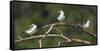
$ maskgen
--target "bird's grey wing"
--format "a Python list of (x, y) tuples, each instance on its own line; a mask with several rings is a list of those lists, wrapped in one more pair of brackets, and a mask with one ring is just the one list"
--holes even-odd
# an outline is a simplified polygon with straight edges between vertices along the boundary
[(31, 29), (33, 27), (31, 26), (27, 26), (26, 29), (27, 30)]

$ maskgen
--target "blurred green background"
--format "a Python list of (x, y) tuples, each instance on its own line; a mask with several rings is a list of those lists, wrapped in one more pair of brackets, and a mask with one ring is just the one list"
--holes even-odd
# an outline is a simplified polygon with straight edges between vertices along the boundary
[[(97, 22), (96, 24), (97, 19), (96, 21), (97, 13), (97, 7), (95, 6), (90, 6), (74, 5), (69, 5), (65, 4), (67, 5), (59, 4), (51, 4), (47, 3), (47, 4), (40, 3), (24, 2), (14, 2), (15, 6), (14, 6), (15, 8), (15, 39), (17, 39), (16, 37), (19, 36), (25, 37), (27, 35), (21, 34), (21, 33), (25, 31), (29, 25), (33, 24), (33, 23), (38, 25), (38, 32), (35, 34), (38, 35), (42, 34), (48, 29), (42, 29), (42, 28), (44, 25), (58, 22), (57, 18), (59, 14), (58, 11), (62, 9), (64, 11), (66, 19), (64, 21), (65, 23), (72, 24), (78, 24), (78, 23), (82, 24), (86, 22), (88, 20), (90, 20), (90, 27), (88, 29), (89, 31), (95, 33), (96, 35), (97, 27), (96, 29)], [(83, 32), (78, 29), (70, 27), (66, 27), (60, 26), (62, 27), (58, 27), (64, 34), (66, 36), (70, 38), (76, 38), (89, 41), (93, 43), (91, 44), (96, 44), (96, 38), (88, 34)], [(38, 40), (40, 39), (30, 39), (32, 40), (28, 40), (20, 42), (15, 44), (15, 48), (17, 49), (26, 48), (39, 48)], [(61, 38), (55, 37), (49, 37), (43, 40), (43, 48), (50, 47), (57, 47), (57, 44)], [(83, 45), (87, 45), (85, 44), (76, 42), (73, 42), (69, 43), (62, 43), (61, 46), (68, 46)], [(53, 31), (49, 33), (57, 33), (55, 30), (51, 30)]]

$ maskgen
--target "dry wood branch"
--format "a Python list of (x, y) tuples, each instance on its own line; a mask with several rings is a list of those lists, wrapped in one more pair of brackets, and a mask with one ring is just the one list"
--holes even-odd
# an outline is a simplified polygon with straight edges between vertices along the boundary
[(46, 28), (54, 24), (56, 25), (54, 26), (64, 26), (73, 27), (77, 27), (77, 25), (73, 24), (72, 24), (60, 23), (59, 22), (57, 23), (49, 24), (42, 27), (42, 28)]
[[(42, 38), (46, 35), (36, 35), (38, 36), (33, 36), (20, 39), (15, 41), (15, 43), (27, 40), (38, 38)], [(70, 39), (66, 37), (66, 38), (64, 36), (55, 34), (48, 34), (47, 37), (60, 37), (67, 39), (65, 40), (69, 40)]]
[(62, 39), (63, 37), (66, 41), (67, 42), (72, 42), (70, 41), (72, 40), (67, 37), (63, 35), (62, 34)]
[(56, 27), (53, 28), (58, 31), (61, 35), (63, 35), (62, 31)]
[[(85, 32), (95, 37), (96, 37), (96, 34), (93, 33), (84, 28), (82, 25), (78, 24), (71, 24), (61, 23), (63, 24), (59, 23), (52, 23), (56, 25), (54, 26), (64, 26), (77, 28), (79, 27), (80, 28), (85, 31), (82, 32)], [(51, 26), (53, 24), (49, 24), (44, 26), (42, 27), (45, 28)]]
[[(71, 41), (72, 42), (73, 41), (82, 43), (87, 44), (91, 44), (91, 42), (85, 40), (72, 38)], [(62, 42), (62, 41), (59, 41), (57, 45), (59, 46), (57, 47), (60, 47), (62, 43)], [(69, 42), (64, 42), (63, 43), (71, 43)]]
[(60, 47), (61, 43), (61, 41), (58, 42), (58, 47)]
[[(78, 28), (80, 28), (85, 31), (82, 32), (85, 32), (95, 37), (96, 37), (96, 34), (94, 34), (86, 29), (82, 26), (79, 24), (73, 24), (59, 23), (52, 23), (54, 24), (49, 24), (42, 27), (42, 28), (46, 28), (49, 27), (49, 29), (42, 35), (31, 36), (29, 37), (23, 38), (19, 36), (18, 38), (20, 39), (16, 40), (15, 39), (15, 43), (17, 43), (23, 41), (37, 38), (41, 40), (37, 41), (39, 42), (39, 48), (42, 48), (42, 40), (47, 37), (58, 37), (63, 39), (67, 42), (64, 43), (69, 43), (73, 41), (79, 42), (87, 44), (91, 44), (91, 42), (79, 39), (71, 38), (70, 40), (68, 37), (64, 36), (61, 30), (56, 27), (59, 26), (64, 26)], [(48, 34), (50, 33), (52, 29), (54, 29), (58, 31), (60, 33), (58, 34)], [(58, 45), (58, 48), (61, 44), (61, 41), (59, 41), (57, 45)]]
[(40, 38), (39, 43), (39, 47), (42, 48), (42, 40)]
[(87, 44), (91, 44), (91, 42), (79, 39), (72, 39), (72, 41), (80, 42), (83, 43)]
[(96, 34), (93, 33), (89, 31), (83, 27), (79, 24), (77, 25), (85, 32), (95, 37), (96, 37)]
[(53, 28), (55, 25), (56, 24), (52, 24), (48, 30), (49, 31), (45, 32), (45, 36), (41, 39), (44, 39), (47, 35)]
[[(54, 27), (55, 26), (61, 23), (53, 23), (55, 24), (50, 24), (49, 23), (50, 27), (46, 33), (45, 31), (45, 36), (40, 40), (43, 40), (48, 34)], [(42, 28), (45, 28), (47, 26), (49, 25), (47, 25)]]
[(71, 41), (68, 37), (64, 36), (61, 30), (56, 27), (53, 28), (56, 29), (66, 41), (66, 42), (70, 42)]
[[(75, 38), (70, 39), (65, 36), (54, 34), (48, 34), (47, 37), (60, 37), (66, 40), (66, 43), (73, 41), (79, 42), (87, 44), (90, 44), (90, 42), (88, 41), (77, 39), (73, 39)], [(46, 35), (38, 35), (36, 36), (35, 36), (24, 38), (17, 40), (14, 42), (16, 43), (27, 40), (38, 38), (40, 38), (44, 37)], [(41, 39), (39, 41), (39, 45), (41, 46), (39, 46), (41, 49), (42, 45)], [(68, 42), (68, 40), (69, 40), (69, 41)]]
[[(74, 41), (86, 44), (91, 44), (91, 42), (85, 40), (77, 39), (73, 39), (75, 38), (70, 39), (63, 35), (62, 37), (62, 35), (52, 34), (48, 34), (47, 37), (57, 37), (65, 39), (66, 42), (64, 43), (69, 43), (73, 41)], [(46, 35), (38, 35), (36, 36), (35, 36), (24, 38), (17, 40), (14, 42), (16, 43), (27, 40), (32, 39), (38, 38), (42, 38)], [(41, 39), (37, 42), (39, 42), (39, 48), (42, 48), (42, 39)], [(57, 45), (58, 45), (59, 48), (61, 44), (61, 41), (59, 41)]]

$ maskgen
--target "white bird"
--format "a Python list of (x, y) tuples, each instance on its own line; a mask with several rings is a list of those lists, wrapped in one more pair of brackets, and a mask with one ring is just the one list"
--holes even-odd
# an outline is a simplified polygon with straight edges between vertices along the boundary
[(63, 22), (65, 18), (65, 16), (63, 10), (58, 11), (60, 12), (60, 14), (57, 19), (58, 21)]
[(90, 21), (88, 20), (87, 22), (83, 24), (84, 29), (85, 28), (89, 28), (89, 25)]
[(25, 33), (31, 35), (31, 36), (35, 33), (37, 32), (37, 25), (33, 24), (29, 26), (31, 27), (25, 31)]

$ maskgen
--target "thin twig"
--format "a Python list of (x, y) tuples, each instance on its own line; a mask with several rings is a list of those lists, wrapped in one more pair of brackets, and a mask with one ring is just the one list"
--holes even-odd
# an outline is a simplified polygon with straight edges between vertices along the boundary
[(58, 42), (58, 47), (60, 47), (61, 43), (61, 41)]
[[(72, 27), (76, 27), (78, 26), (74, 24), (70, 24), (62, 23), (56, 22), (58, 23), (52, 23), (56, 25), (54, 26), (65, 26)], [(44, 26), (41, 28), (46, 28), (52, 25), (53, 24), (49, 24)]]
[(91, 44), (91, 42), (85, 40), (77, 39), (72, 39), (72, 41), (80, 42), (83, 43), (87, 44)]
[(39, 47), (42, 48), (42, 40), (40, 38), (39, 43)]
[(63, 35), (61, 35), (63, 39), (64, 38), (66, 41), (67, 42), (72, 42), (70, 41), (72, 40), (67, 37)]
[(53, 28), (55, 29), (60, 33), (63, 38), (67, 40), (66, 42), (70, 42), (71, 41), (68, 37), (64, 36), (61, 30), (56, 27)]
[(63, 35), (62, 31), (56, 27), (53, 28), (58, 31), (61, 35)]

